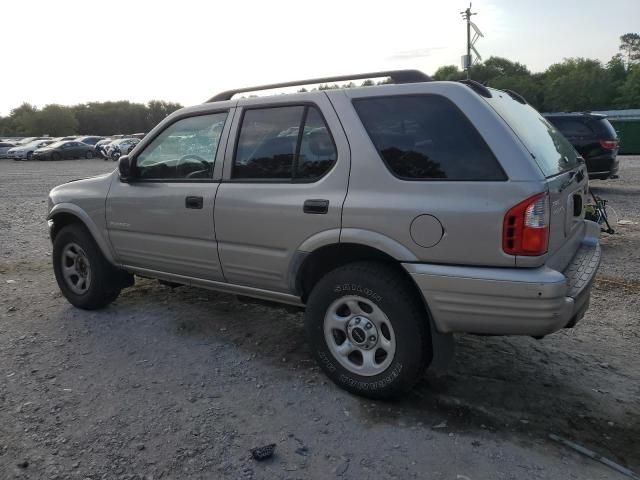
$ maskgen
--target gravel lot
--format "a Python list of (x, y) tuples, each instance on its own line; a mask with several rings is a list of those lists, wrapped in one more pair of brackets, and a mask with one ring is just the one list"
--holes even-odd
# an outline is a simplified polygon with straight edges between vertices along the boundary
[[(560, 332), (544, 339), (459, 336), (455, 361), (445, 376), (428, 375), (415, 391), (399, 402), (374, 402), (349, 395), (328, 382), (312, 360), (304, 342), (301, 315), (240, 303), (235, 297), (192, 288), (171, 289), (142, 278), (103, 312), (77, 311), (61, 297), (53, 277), (46, 226), (46, 194), (50, 188), (65, 181), (111, 170), (115, 164), (96, 160), (49, 163), (0, 161), (0, 478), (140, 479), (145, 478), (294, 478), (561, 479), (623, 479), (619, 474), (548, 439), (554, 432), (640, 472), (640, 255), (640, 157), (625, 157), (618, 180), (591, 183), (595, 191), (609, 200), (620, 219), (636, 223), (617, 226), (618, 234), (603, 237), (603, 261), (588, 314), (575, 329)], [(275, 442), (275, 457), (260, 464), (249, 457), (249, 448)]]

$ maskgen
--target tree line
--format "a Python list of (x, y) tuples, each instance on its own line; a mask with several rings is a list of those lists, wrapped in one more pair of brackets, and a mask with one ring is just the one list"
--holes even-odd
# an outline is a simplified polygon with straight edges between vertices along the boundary
[[(487, 86), (503, 90), (510, 89), (520, 94), (537, 109), (542, 112), (610, 110), (619, 109), (640, 109), (640, 35), (636, 33), (628, 33), (620, 37), (620, 53), (615, 55), (605, 64), (597, 60), (582, 58), (570, 58), (552, 65), (540, 73), (533, 73), (523, 64), (500, 57), (491, 57), (482, 63), (471, 67), (468, 77)], [(431, 77), (435, 80), (459, 81), (467, 78), (467, 73), (454, 65), (439, 67)], [(352, 82), (342, 85), (319, 85), (319, 90), (338, 88), (351, 88), (358, 85)], [(388, 81), (375, 82), (366, 79), (360, 86), (380, 85)]]
[[(583, 58), (571, 58), (552, 65), (540, 73), (533, 73), (523, 64), (499, 57), (491, 57), (482, 63), (471, 67), (469, 73), (470, 78), (491, 87), (512, 90), (525, 97), (534, 107), (543, 112), (604, 110), (640, 108), (640, 34), (628, 33), (620, 37), (620, 51), (605, 64), (598, 60)], [(40, 109), (26, 102), (9, 113), (8, 117), (0, 117), (0, 136), (25, 136), (86, 134), (107, 135), (123, 133), (147, 132), (170, 113), (182, 107), (180, 104), (154, 100), (146, 104), (134, 103), (128, 101), (96, 102), (67, 106), (52, 104)], [(439, 67), (432, 77), (436, 80), (460, 80), (466, 78), (466, 72), (461, 71), (454, 65)], [(356, 87), (353, 82), (341, 86), (321, 85), (319, 89)], [(361, 86), (375, 85), (373, 81), (365, 80)]]
[(146, 133), (168, 115), (183, 106), (177, 103), (154, 100), (146, 104), (134, 103), (127, 101), (93, 102), (69, 106), (50, 104), (41, 109), (26, 103), (12, 110), (8, 116), (0, 118), (0, 136), (39, 136), (43, 135), (60, 136), (79, 134), (109, 135), (118, 134)]
[[(640, 35), (636, 33), (628, 33), (620, 37), (620, 53), (616, 54), (605, 64), (597, 60), (582, 58), (571, 58), (552, 65), (540, 73), (532, 73), (523, 64), (498, 57), (492, 57), (481, 64), (470, 67), (469, 75), (471, 79), (498, 89), (510, 89), (522, 95), (537, 109), (544, 112), (607, 110), (640, 108)], [(458, 80), (466, 78), (466, 73), (459, 70), (455, 65), (440, 67), (432, 77), (437, 80)]]

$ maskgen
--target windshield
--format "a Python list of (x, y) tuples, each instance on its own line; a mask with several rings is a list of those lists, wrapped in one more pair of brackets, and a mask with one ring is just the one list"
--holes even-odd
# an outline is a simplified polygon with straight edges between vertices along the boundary
[(66, 141), (59, 141), (52, 143), (46, 146), (52, 148), (58, 148), (68, 142)]
[(558, 130), (530, 105), (520, 103), (501, 91), (492, 89), (492, 98), (485, 99), (491, 106), (506, 122), (527, 148), (546, 177), (551, 177), (579, 166), (578, 154), (574, 148)]

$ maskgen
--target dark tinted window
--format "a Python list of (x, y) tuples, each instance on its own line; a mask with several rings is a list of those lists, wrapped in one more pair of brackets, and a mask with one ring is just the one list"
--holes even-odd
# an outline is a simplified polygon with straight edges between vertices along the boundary
[(548, 118), (560, 131), (564, 135), (568, 137), (587, 137), (593, 135), (593, 131), (587, 126), (583, 120), (576, 118), (548, 117)]
[(316, 108), (309, 108), (307, 114), (300, 145), (300, 151), (295, 174), (295, 178), (308, 179), (313, 179), (318, 178), (328, 171), (335, 162), (337, 157), (337, 152), (328, 128), (319, 112)]
[(467, 118), (446, 98), (436, 95), (404, 96), (359, 99), (354, 101), (355, 108), (375, 146), (387, 165), (394, 174), (404, 179), (492, 180), (503, 180), (507, 178), (491, 151)]
[[(185, 118), (172, 124), (156, 137), (136, 158), (136, 165), (138, 177), (145, 179), (164, 179), (185, 180), (211, 178), (216, 154), (221, 135), (228, 112), (222, 112), (206, 115)], [(128, 140), (120, 143), (119, 147), (127, 150), (135, 142)]]
[(589, 126), (595, 131), (598, 136), (604, 139), (617, 139), (617, 133), (613, 126), (608, 120), (603, 118), (604, 119), (593, 119), (589, 122)]
[(249, 179), (259, 178), (268, 179), (292, 179), (293, 163), (299, 130), (304, 110), (303, 106), (286, 107), (270, 108), (247, 110), (244, 114), (234, 161), (233, 177)]
[(269, 108), (249, 109), (244, 113), (235, 155), (232, 176), (237, 179), (264, 179), (287, 180), (297, 179), (310, 180), (320, 177), (330, 169), (336, 159), (336, 149), (327, 127), (320, 113), (315, 107), (301, 106), (285, 106)]

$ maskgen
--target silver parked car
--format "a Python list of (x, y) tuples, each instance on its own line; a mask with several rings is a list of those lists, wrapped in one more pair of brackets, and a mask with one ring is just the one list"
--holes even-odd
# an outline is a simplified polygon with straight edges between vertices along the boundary
[(44, 147), (52, 143), (53, 141), (49, 139), (40, 139), (38, 140), (34, 140), (28, 143), (24, 144), (18, 145), (8, 150), (6, 154), (7, 158), (10, 158), (16, 160), (32, 160), (34, 152), (39, 149)]
[(0, 140), (0, 159), (3, 158), (8, 158), (8, 151), (16, 146), (15, 143), (9, 142), (4, 141)]
[(390, 75), (396, 84), (262, 97), (231, 99), (235, 94), (294, 84), (282, 84), (223, 92), (202, 105), (181, 109), (162, 121), (131, 153), (121, 158), (116, 172), (55, 187), (49, 195), (49, 216), (55, 277), (64, 295), (75, 306), (87, 309), (103, 308), (134, 282), (134, 274), (303, 307), (308, 341), (320, 366), (334, 382), (354, 393), (377, 398), (394, 396), (411, 388), (428, 365), (447, 356), (453, 333), (542, 336), (575, 325), (587, 310), (592, 282), (600, 261), (599, 226), (583, 218), (588, 182), (584, 163), (564, 137), (517, 93), (486, 88), (474, 82), (437, 82), (418, 71), (396, 71), (295, 82), (302, 85)]

